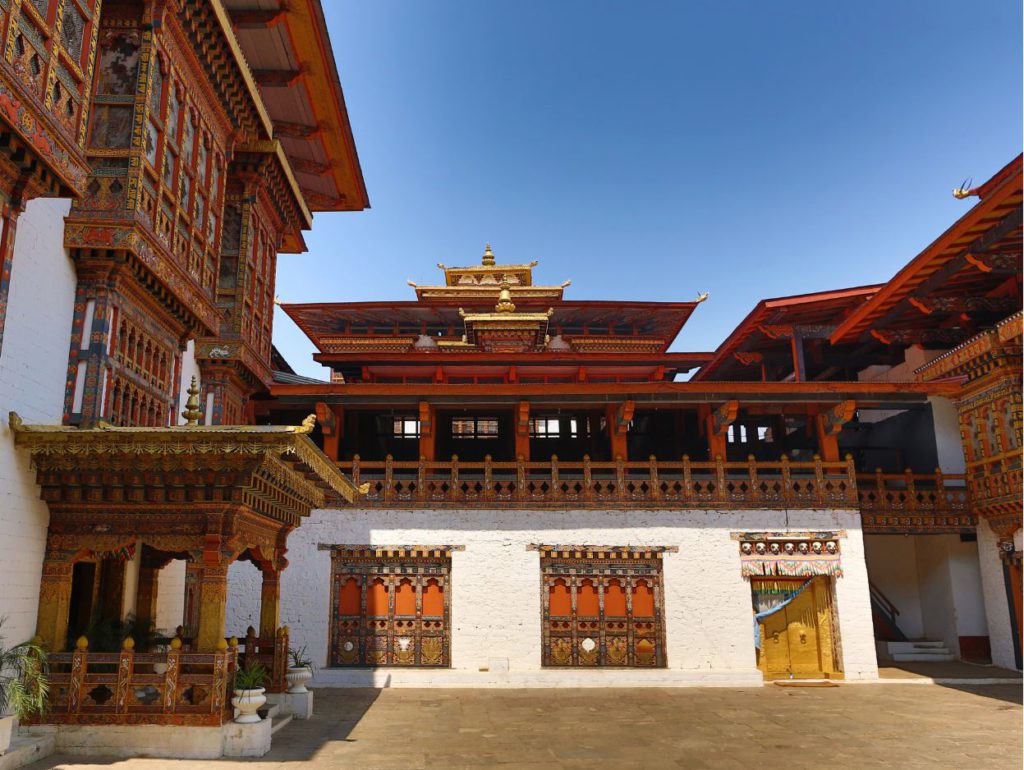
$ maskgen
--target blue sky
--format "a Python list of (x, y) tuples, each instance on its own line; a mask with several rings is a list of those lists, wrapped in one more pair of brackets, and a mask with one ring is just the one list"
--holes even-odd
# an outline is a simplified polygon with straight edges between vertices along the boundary
[[(1021, 7), (1019, 2), (612, 2), (604, 0), (404, 0), (322, 0), (372, 207), (365, 212), (317, 215), (306, 254), (279, 258), (277, 292), (285, 302), (413, 299), (407, 278), (424, 284), (441, 277), (434, 263), (475, 264), (488, 241), (501, 261), (540, 260), (535, 277), (550, 284), (572, 279), (571, 298), (684, 301), (709, 291), (674, 348), (712, 351), (759, 299), (885, 281), (972, 205), (949, 194), (967, 176), (981, 182), (1021, 151)], [(323, 377), (305, 337), (279, 309), (273, 336), (297, 372)]]

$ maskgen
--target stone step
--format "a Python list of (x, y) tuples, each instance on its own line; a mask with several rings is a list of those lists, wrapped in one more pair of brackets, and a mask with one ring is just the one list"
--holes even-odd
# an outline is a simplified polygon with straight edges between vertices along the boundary
[(272, 720), (271, 729), (271, 735), (275, 734), (293, 720), (293, 715), (289, 714), (285, 714), (277, 717)]
[(897, 662), (929, 662), (952, 661), (956, 658), (948, 651), (941, 651), (929, 650), (925, 651), (896, 653), (892, 654), (892, 659)]
[(896, 653), (911, 652), (930, 649), (937, 649), (946, 651), (947, 649), (944, 643), (940, 641), (922, 640), (917, 641), (895, 642), (887, 642), (886, 647), (890, 653)]

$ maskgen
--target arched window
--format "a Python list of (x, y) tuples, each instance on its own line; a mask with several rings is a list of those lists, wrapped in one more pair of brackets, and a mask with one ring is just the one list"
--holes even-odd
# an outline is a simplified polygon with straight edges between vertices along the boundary
[(632, 606), (633, 617), (654, 617), (654, 593), (652, 588), (645, 580), (637, 580), (633, 589)]
[(423, 588), (422, 595), (422, 615), (425, 617), (442, 617), (444, 614), (444, 602), (443, 589), (436, 579), (430, 579)]
[(550, 586), (549, 593), (549, 614), (552, 616), (569, 616), (572, 614), (570, 592), (569, 588), (564, 580), (558, 579)]
[(374, 616), (388, 616), (388, 589), (383, 579), (376, 579), (370, 584), (367, 594), (367, 615)]
[(339, 613), (342, 615), (359, 615), (361, 611), (360, 594), (360, 588), (356, 577), (351, 577), (340, 586), (338, 598)]
[(590, 617), (596, 617), (600, 614), (599, 609), (599, 603), (597, 589), (592, 580), (587, 579), (582, 581), (577, 591), (577, 616)]
[(395, 592), (395, 615), (408, 616), (415, 616), (416, 612), (416, 597), (415, 588), (411, 580), (407, 579), (402, 579), (398, 585)]
[(626, 593), (620, 581), (615, 579), (608, 581), (605, 593), (604, 613), (606, 617), (625, 617), (627, 613)]

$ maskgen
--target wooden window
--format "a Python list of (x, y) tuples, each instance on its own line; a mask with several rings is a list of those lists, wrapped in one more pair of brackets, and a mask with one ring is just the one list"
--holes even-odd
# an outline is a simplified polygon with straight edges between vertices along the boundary
[(453, 417), (451, 421), (451, 431), (453, 439), (496, 439), (499, 435), (499, 421), (497, 417)]
[(449, 596), (451, 564), (448, 556), (376, 556), (374, 550), (355, 552), (341, 548), (332, 552), (332, 609), (330, 666), (395, 666), (444, 667), (449, 665), (450, 613)]
[(581, 546), (579, 550), (568, 548), (563, 552), (549, 550), (541, 558), (542, 581), (543, 665), (548, 666), (573, 667), (665, 667), (662, 586), (662, 568), (660, 555), (616, 554), (612, 557), (583, 558), (581, 554), (594, 553), (597, 548)]
[(420, 436), (420, 421), (415, 418), (398, 416), (393, 418), (393, 426), (392, 437), (399, 439), (418, 439)]
[(539, 417), (530, 419), (530, 438), (577, 438), (579, 434), (577, 419), (564, 417), (550, 418)]

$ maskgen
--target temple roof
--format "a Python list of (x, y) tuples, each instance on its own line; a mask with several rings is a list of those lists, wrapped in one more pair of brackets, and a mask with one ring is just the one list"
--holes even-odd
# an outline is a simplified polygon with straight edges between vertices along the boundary
[(982, 185), (970, 191), (954, 191), (957, 197), (979, 196), (980, 201), (937, 239), (907, 264), (872, 297), (841, 322), (830, 338), (833, 344), (874, 338), (884, 344), (930, 343), (936, 347), (952, 347), (1021, 308), (1021, 252), (1022, 156), (1018, 156)]
[(258, 89), (275, 137), (280, 143), (310, 211), (349, 211), (366, 209), (369, 203), (334, 57), (320, 0), (222, 0), (228, 12), (234, 31)]
[[(33, 463), (41, 475), (40, 486), (60, 488), (63, 496), (70, 487), (84, 486), (100, 493), (92, 502), (102, 502), (109, 493), (112, 501), (122, 497), (124, 504), (153, 502), (149, 499), (124, 499), (125, 492), (111, 492), (138, 484), (125, 476), (145, 474), (149, 490), (184, 490), (187, 486), (208, 488), (212, 485), (222, 491), (212, 493), (240, 497), (257, 511), (287, 522), (308, 514), (312, 508), (321, 508), (337, 495), (351, 502), (356, 490), (351, 481), (309, 439), (316, 418), (311, 415), (301, 426), (221, 426), (187, 425), (167, 427), (118, 427), (103, 423), (87, 428), (59, 425), (26, 425), (16, 413), (10, 412), (10, 425), (17, 446), (30, 449)], [(50, 503), (59, 501), (47, 496)]]
[(761, 300), (716, 350), (712, 359), (694, 376), (692, 380), (738, 380), (761, 379), (760, 367), (750, 365), (757, 356), (747, 357), (747, 363), (741, 361), (745, 354), (764, 354), (772, 350), (788, 355), (791, 339), (785, 334), (792, 326), (820, 336), (831, 332), (840, 321), (865, 303), (880, 289), (881, 285), (873, 285)]

